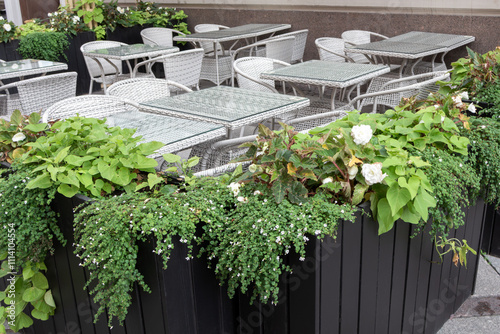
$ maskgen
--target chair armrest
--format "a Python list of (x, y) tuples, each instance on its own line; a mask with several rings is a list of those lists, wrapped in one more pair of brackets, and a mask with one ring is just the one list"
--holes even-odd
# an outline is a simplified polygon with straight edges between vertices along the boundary
[(173, 81), (167, 80), (167, 85), (171, 85), (176, 87), (187, 92), (192, 92), (192, 90), (186, 86), (184, 85)]

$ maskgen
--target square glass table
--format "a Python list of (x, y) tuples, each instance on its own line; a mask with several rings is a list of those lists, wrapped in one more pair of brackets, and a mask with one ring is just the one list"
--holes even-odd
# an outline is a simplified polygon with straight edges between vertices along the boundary
[(24, 59), (22, 60), (8, 61), (4, 62), (0, 62), (0, 80), (39, 74), (45, 74), (48, 72), (60, 71), (68, 69), (68, 65), (64, 63), (58, 62), (49, 61), (32, 59)]
[(346, 63), (316, 60), (312, 60), (301, 63), (283, 67), (277, 69), (269, 72), (265, 72), (261, 74), (261, 79), (267, 79), (286, 82), (329, 87), (334, 89), (332, 96), (331, 110), (335, 109), (334, 99), (337, 88), (345, 88), (351, 86), (356, 85), (384, 74), (390, 72), (390, 67), (386, 65), (365, 64), (355, 63)]
[[(229, 55), (232, 49), (240, 39), (254, 39), (254, 43), (259, 36), (269, 34), (273, 34), (278, 31), (285, 30), (291, 28), (291, 24), (245, 24), (247, 25), (238, 26), (226, 29), (197, 33), (181, 36), (177, 36), (173, 38), (176, 41), (180, 41), (189, 42), (198, 45), (203, 42), (213, 43), (213, 50), (218, 50), (222, 49), (220, 43), (230, 41), (234, 42), (229, 49)], [(215, 60), (216, 81), (218, 86), (220, 80), (219, 57), (220, 57), (219, 52), (215, 52), (214, 56)]]
[(131, 75), (133, 74), (133, 69), (129, 61), (133, 59), (145, 58), (158, 56), (179, 51), (179, 47), (142, 44), (134, 44), (130, 45), (123, 45), (115, 47), (99, 49), (94, 49), (96, 50), (82, 52), (84, 56), (90, 57), (97, 61), (101, 68), (100, 62), (95, 58), (99, 58), (107, 60), (116, 70), (118, 73), (118, 68), (109, 60), (117, 60), (126, 61), (128, 67)]
[(185, 119), (163, 115), (135, 111), (118, 113), (107, 117), (106, 123), (111, 126), (119, 126), (123, 128), (133, 128), (137, 129), (135, 136), (142, 135), (142, 142), (158, 141), (166, 145), (158, 150), (152, 157), (158, 157), (163, 154), (176, 152), (210, 140), (224, 137), (226, 134), (226, 129), (221, 125), (205, 122)]
[(308, 106), (310, 102), (307, 98), (244, 89), (225, 86), (214, 87), (179, 95), (144, 102), (140, 103), (144, 111), (179, 117), (193, 120), (209, 122), (225, 126), (228, 131), (247, 125), (280, 115), (284, 113)]

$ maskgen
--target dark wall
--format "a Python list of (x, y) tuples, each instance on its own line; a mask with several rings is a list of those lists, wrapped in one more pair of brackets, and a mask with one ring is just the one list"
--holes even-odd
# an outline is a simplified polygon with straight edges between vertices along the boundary
[[(352, 29), (373, 31), (390, 37), (410, 31), (423, 31), (456, 34), (471, 35), (476, 37), (476, 41), (468, 46), (474, 50), (483, 53), (496, 48), (499, 43), (497, 34), (493, 33), (500, 25), (500, 17), (490, 16), (431, 15), (366, 13), (356, 12), (337, 12), (273, 10), (255, 10), (195, 8), (183, 8), (188, 15), (188, 23), (190, 31), (194, 31), (194, 25), (201, 23), (215, 23), (230, 26), (235, 26), (250, 23), (288, 23), (292, 25), (292, 30), (309, 29), (309, 35), (304, 59), (318, 59), (318, 54), (313, 41), (318, 37), (340, 37), (343, 31)], [(467, 54), (465, 48), (461, 47), (447, 55), (447, 63)]]

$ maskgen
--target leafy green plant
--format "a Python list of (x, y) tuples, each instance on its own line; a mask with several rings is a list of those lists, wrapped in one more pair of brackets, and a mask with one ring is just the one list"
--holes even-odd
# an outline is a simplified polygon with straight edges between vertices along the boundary
[(85, 24), (89, 25), (89, 27), (94, 28), (104, 21), (104, 17), (103, 12), (101, 7), (104, 1), (100, 0), (80, 0), (75, 3), (75, 7), (74, 9), (79, 17), (82, 17)]
[(25, 58), (30, 58), (54, 61), (58, 61), (63, 57), (67, 62), (67, 57), (65, 52), (69, 47), (69, 42), (66, 34), (59, 32), (53, 32), (33, 32), (20, 38), (19, 45), (17, 51)]
[(141, 176), (139, 172), (152, 173), (157, 165), (156, 160), (146, 157), (164, 145), (159, 142), (140, 143), (141, 137), (133, 137), (136, 129), (122, 129), (118, 127), (108, 127), (103, 120), (80, 117), (74, 117), (52, 124), (52, 131), (47, 133), (47, 136), (41, 137), (31, 144), (32, 148), (23, 163), (34, 166), (34, 177), (27, 185), (29, 189), (56, 187), (58, 192), (70, 198), (77, 193), (88, 194), (97, 197), (112, 193), (116, 190), (134, 191)]
[(45, 132), (48, 128), (46, 124), (40, 123), (41, 117), (39, 113), (32, 113), (31, 115), (27, 116), (22, 115), (19, 110), (15, 110), (12, 114), (10, 120), (0, 119), (0, 161), (5, 161), (9, 163), (12, 163), (14, 159), (19, 158), (31, 148), (30, 143), (35, 141), (39, 137), (45, 134)]
[(31, 33), (36, 32), (46, 32), (51, 31), (43, 24), (42, 24), (40, 20), (32, 20), (24, 23), (23, 25), (16, 27), (16, 37), (23, 37)]
[(79, 32), (90, 30), (85, 24), (81, 18), (73, 11), (66, 6), (64, 7), (60, 6), (56, 12), (48, 13), (48, 19), (46, 24), (48, 28), (58, 32), (68, 33), (74, 35), (75, 35)]
[[(4, 233), (0, 234), (0, 259), (2, 263), (0, 269), (0, 276), (9, 280), (5, 291), (0, 292), (0, 300), (4, 305), (0, 307), (0, 333), (5, 333), (4, 322), (8, 320), (10, 328), (16, 331), (31, 326), (33, 322), (26, 312), (26, 308), (30, 303), (33, 308), (31, 316), (38, 319), (45, 320), (54, 313), (55, 306), (47, 280), (42, 271), (47, 270), (44, 264), (44, 259), (54, 251), (54, 242), (58, 242), (65, 246), (65, 240), (56, 223), (56, 216), (49, 205), (55, 194), (55, 189), (35, 190), (28, 190), (26, 186), (30, 179), (30, 169), (19, 164), (13, 164), (13, 172), (0, 179), (0, 225), (5, 228)], [(14, 304), (14, 309), (10, 306)]]
[(16, 25), (11, 21), (6, 20), (3, 16), (0, 16), (0, 41), (6, 43), (15, 38), (16, 34)]

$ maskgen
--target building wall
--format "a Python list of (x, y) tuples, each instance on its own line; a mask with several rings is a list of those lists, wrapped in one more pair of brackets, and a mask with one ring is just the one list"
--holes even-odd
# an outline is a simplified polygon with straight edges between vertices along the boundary
[[(215, 23), (231, 26), (235, 26), (250, 23), (288, 23), (292, 25), (292, 30), (309, 29), (308, 43), (306, 49), (305, 59), (319, 58), (314, 43), (315, 38), (328, 36), (339, 37), (343, 31), (354, 29), (374, 31), (388, 36), (392, 36), (410, 31), (422, 31), (469, 35), (476, 36), (476, 41), (468, 46), (474, 50), (483, 53), (500, 46), (497, 32), (500, 27), (500, 0), (467, 1), (463, 0), (423, 0), (419, 1), (397, 0), (338, 0), (334, 2), (326, 0), (312, 0), (308, 6), (302, 6), (303, 0), (275, 0), (271, 1), (259, 0), (187, 0), (177, 1), (157, 0), (155, 2), (182, 9), (188, 14), (188, 24), (190, 31), (197, 23)], [(449, 62), (466, 55), (466, 51), (463, 47), (451, 53), (445, 59)], [(136, 0), (120, 0), (120, 4), (133, 6)]]

